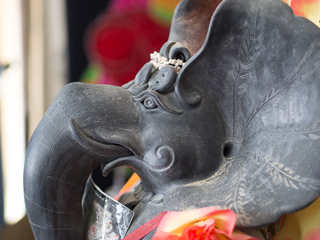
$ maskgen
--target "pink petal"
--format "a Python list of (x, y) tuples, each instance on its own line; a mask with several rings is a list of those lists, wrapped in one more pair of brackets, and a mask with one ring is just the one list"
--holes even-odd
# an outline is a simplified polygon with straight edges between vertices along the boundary
[(217, 207), (207, 207), (209, 208), (204, 208), (191, 210), (180, 212), (170, 212), (165, 215), (160, 223), (158, 227), (158, 231), (171, 232), (175, 231), (177, 229), (182, 228), (180, 227), (190, 226), (197, 221), (199, 221), (212, 215), (217, 211)]
[(180, 236), (178, 235), (177, 235), (170, 233), (159, 231), (157, 231), (153, 237), (152, 240), (179, 240)]

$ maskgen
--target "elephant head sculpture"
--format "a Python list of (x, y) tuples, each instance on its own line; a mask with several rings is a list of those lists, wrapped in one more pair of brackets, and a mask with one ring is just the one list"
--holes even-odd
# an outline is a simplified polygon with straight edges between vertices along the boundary
[(104, 175), (119, 166), (129, 166), (141, 177), (141, 187), (146, 196), (161, 196), (161, 201), (150, 201), (150, 197), (135, 196), (135, 218), (129, 230), (131, 232), (163, 210), (182, 210), (215, 205), (232, 210), (237, 214), (237, 226), (251, 227), (269, 224), (284, 214), (296, 211), (308, 205), (320, 195), (320, 111), (317, 104), (320, 99), (320, 31), (315, 25), (303, 18), (294, 16), (290, 8), (279, 0), (224, 0), (214, 12), (216, 1), (182, 1), (176, 10), (169, 39), (158, 53), (152, 54), (152, 61), (143, 66), (135, 79), (122, 88), (113, 86), (78, 83), (69, 84), (60, 92), (42, 119), (28, 146), (24, 175), (25, 202), (30, 223), (37, 239), (83, 239), (81, 200), (87, 179), (91, 172), (102, 163)]

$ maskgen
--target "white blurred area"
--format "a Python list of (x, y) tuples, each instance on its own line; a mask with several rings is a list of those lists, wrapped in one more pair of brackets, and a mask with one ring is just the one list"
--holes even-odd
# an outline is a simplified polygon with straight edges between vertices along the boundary
[(4, 215), (5, 221), (8, 225), (13, 224), (20, 220), (25, 214), (23, 187), (23, 174), (24, 160), (27, 143), (40, 120), (56, 94), (66, 84), (67, 72), (67, 63), (66, 17), (64, 0), (0, 0), (0, 64), (9, 64), (8, 68), (0, 75), (0, 115), (1, 153), (3, 173), (4, 201)]
[(1, 107), (0, 111), (1, 121), (1, 142), (4, 191), (4, 216), (7, 223), (12, 224), (24, 216), (25, 212), (23, 198), (23, 188), (22, 183), (24, 154), (26, 145), (25, 140), (24, 97), (24, 76), (25, 72), (24, 65), (22, 18), (20, 1), (14, 0), (0, 0), (0, 61), (3, 63), (10, 63), (10, 67), (1, 75)]

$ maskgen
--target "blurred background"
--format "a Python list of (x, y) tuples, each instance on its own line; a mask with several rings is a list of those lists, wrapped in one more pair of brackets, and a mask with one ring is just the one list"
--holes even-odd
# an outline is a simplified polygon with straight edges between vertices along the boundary
[[(170, 23), (174, 9), (180, 0), (4, 0), (0, 0), (0, 147), (0, 240), (33, 239), (30, 227), (25, 216), (25, 212), (23, 188), (23, 172), (25, 151), (30, 137), (47, 109), (60, 89), (69, 82), (80, 81), (99, 84), (110, 84), (119, 86), (133, 79), (138, 70), (150, 59), (150, 53), (157, 51), (168, 38)], [(115, 195), (130, 175), (130, 171), (126, 169), (118, 169), (105, 179), (101, 177), (99, 168), (94, 173), (95, 180), (111, 195)]]

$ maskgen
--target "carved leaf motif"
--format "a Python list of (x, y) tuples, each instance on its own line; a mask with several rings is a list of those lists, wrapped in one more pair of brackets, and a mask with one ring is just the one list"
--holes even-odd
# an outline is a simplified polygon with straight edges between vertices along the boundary
[[(246, 188), (248, 187), (246, 178), (247, 174), (246, 170), (241, 167), (239, 167), (239, 172), (233, 175), (231, 181), (234, 191), (229, 194), (228, 195), (226, 199), (224, 207), (232, 209), (237, 215), (237, 220), (243, 224), (247, 224), (251, 222), (254, 218), (245, 210), (246, 208), (246, 204), (248, 204), (251, 200), (252, 199), (248, 199), (248, 197)], [(237, 160), (239, 160), (239, 164), (242, 165), (243, 163), (244, 158), (240, 159)]]
[(276, 183), (281, 183), (285, 185), (286, 187), (290, 187), (295, 189), (299, 189), (299, 187), (306, 189), (306, 190), (315, 189), (320, 186), (320, 182), (314, 179), (309, 178), (298, 175), (295, 171), (288, 167), (287, 167), (282, 163), (274, 161), (271, 161), (268, 156), (262, 156), (258, 154), (255, 152), (249, 152), (248, 155), (251, 159), (259, 165), (261, 165), (261, 161), (257, 161), (261, 157), (266, 164), (264, 167), (266, 173), (267, 172), (272, 178)]
[[(218, 184), (223, 184), (226, 179), (229, 175), (230, 171), (233, 167), (232, 168), (233, 163), (231, 162), (225, 162), (227, 163), (223, 163), (222, 165), (219, 169), (212, 177), (212, 178), (205, 180), (208, 182), (212, 182), (214, 183), (209, 185), (203, 184), (200, 185), (203, 187), (198, 188), (198, 191), (195, 191), (188, 195), (183, 199), (180, 201), (180, 205), (185, 205), (188, 200), (193, 198), (194, 196), (199, 195), (205, 194), (205, 192), (211, 191), (218, 186), (220, 185)], [(231, 200), (232, 193), (229, 194), (229, 196)], [(192, 186), (194, 183), (191, 184), (191, 185)], [(171, 195), (174, 196), (174, 194)]]
[(284, 141), (291, 142), (301, 140), (319, 140), (320, 138), (320, 122), (311, 122), (307, 123), (301, 124), (296, 124), (292, 123), (287, 125), (272, 127), (274, 128), (261, 128), (248, 138), (248, 140), (253, 139), (251, 140), (256, 139), (260, 137), (262, 137), (264, 142), (265, 141), (273, 142), (275, 141), (279, 142)]
[(250, 21), (247, 27), (248, 34), (244, 34), (244, 39), (239, 51), (239, 57), (234, 64), (234, 70), (235, 74), (232, 79), (228, 79), (232, 87), (232, 99), (233, 127), (232, 125), (233, 139), (236, 138), (240, 129), (238, 121), (240, 117), (240, 100), (248, 90), (247, 83), (250, 79), (255, 79), (256, 77), (252, 71), (256, 61), (259, 57), (261, 53), (263, 47), (264, 37), (264, 32), (263, 30), (264, 24), (261, 10), (258, 6), (256, 1), (255, 6), (254, 13), (248, 14)]
[[(295, 69), (293, 73), (286, 77), (287, 78), (283, 81), (284, 85), (280, 87), (279, 85), (273, 88), (270, 92), (266, 94), (263, 100), (259, 101), (258, 105), (254, 108), (247, 121), (244, 128), (243, 135), (244, 135), (251, 123), (255, 116), (272, 100), (279, 95), (286, 89), (290, 87), (295, 81), (299, 79), (303, 80), (304, 78), (303, 79), (304, 74), (308, 73), (309, 68), (315, 64), (317, 64), (319, 61), (320, 52), (315, 51), (315, 48), (320, 46), (320, 38), (312, 43), (305, 55), (301, 60), (298, 65)], [(312, 71), (316, 71), (314, 67)]]

